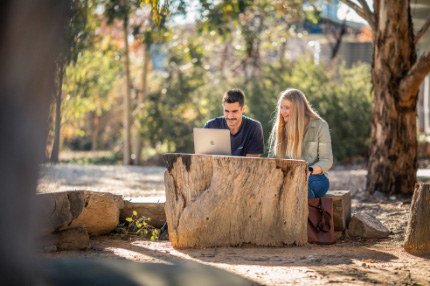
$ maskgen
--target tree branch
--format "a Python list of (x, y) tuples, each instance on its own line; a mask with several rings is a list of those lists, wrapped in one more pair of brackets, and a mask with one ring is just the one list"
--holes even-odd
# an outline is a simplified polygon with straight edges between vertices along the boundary
[(410, 70), (405, 78), (401, 81), (400, 85), (400, 89), (399, 89), (401, 97), (400, 103), (404, 106), (409, 106), (415, 96), (416, 98), (421, 83), (424, 79), (430, 72), (430, 49), (422, 55), (420, 57), (414, 65)]
[(426, 21), (416, 35), (415, 40), (415, 44), (416, 46), (422, 37), (426, 32), (430, 26), (430, 17), (428, 17)]
[(372, 30), (375, 30), (376, 26), (376, 22), (374, 13), (372, 13), (366, 1), (364, 0), (358, 0), (361, 5), (362, 5), (364, 12), (369, 20), (368, 19), (369, 24), (372, 28)]
[(372, 29), (373, 30), (377, 29), (376, 28), (376, 23), (374, 15), (370, 10), (365, 0), (359, 0), (360, 4), (364, 7), (361, 7), (350, 0), (341, 0), (342, 2), (354, 10), (360, 16), (367, 21)]

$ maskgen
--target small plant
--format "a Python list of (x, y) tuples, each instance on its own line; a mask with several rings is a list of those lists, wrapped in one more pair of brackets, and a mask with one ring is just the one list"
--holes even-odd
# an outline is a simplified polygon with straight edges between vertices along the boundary
[(130, 236), (135, 236), (147, 238), (153, 241), (158, 241), (159, 237), (159, 230), (153, 226), (148, 223), (151, 221), (150, 217), (141, 216), (139, 219), (137, 211), (133, 210), (132, 216), (126, 218), (126, 222), (119, 224), (115, 230), (115, 232), (121, 234), (121, 238), (125, 240), (129, 239)]

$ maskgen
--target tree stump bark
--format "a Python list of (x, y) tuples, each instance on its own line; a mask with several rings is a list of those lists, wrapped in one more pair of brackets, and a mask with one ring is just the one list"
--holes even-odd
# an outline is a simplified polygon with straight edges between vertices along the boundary
[(307, 222), (308, 216), (307, 193), (307, 166), (306, 161), (265, 158), (255, 158), (182, 154), (166, 154), (164, 157), (167, 168), (165, 175), (165, 181), (166, 201), (165, 206), (166, 216), (169, 227), (169, 237), (173, 247), (184, 248), (198, 248), (222, 246), (238, 246), (244, 244), (267, 246), (302, 245), (307, 244)]
[(409, 220), (404, 243), (405, 250), (411, 253), (418, 254), (430, 255), (430, 207), (429, 209), (430, 201), (430, 184), (416, 184), (411, 206)]

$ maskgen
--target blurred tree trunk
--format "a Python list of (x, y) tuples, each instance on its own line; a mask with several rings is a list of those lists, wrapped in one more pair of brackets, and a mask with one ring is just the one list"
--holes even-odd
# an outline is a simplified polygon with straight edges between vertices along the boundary
[(100, 126), (99, 122), (99, 118), (97, 114), (97, 112), (93, 111), (92, 113), (93, 129), (94, 127), (92, 134), (92, 140), (91, 149), (92, 151), (96, 151), (98, 148), (98, 143), (97, 145), (99, 134)]
[(14, 0), (1, 0), (0, 5), (0, 18), (2, 22), (0, 26), (0, 132), (1, 136), (0, 145), (0, 222), (3, 231), (0, 237), (0, 257), (1, 285), (44, 285), (43, 278), (44, 265), (38, 261), (42, 256), (36, 252), (36, 232), (37, 219), (34, 200), (40, 171), (40, 164), (45, 160), (46, 141), (48, 130), (49, 109), (52, 97), (58, 91), (55, 85), (56, 71), (55, 63), (63, 46), (64, 34), (64, 27), (68, 19), (67, 11), (70, 7), (70, 1), (42, 0), (36, 1)]
[[(147, 83), (148, 71), (150, 59), (150, 54), (151, 44), (147, 42), (144, 46), (144, 57), (142, 73), (142, 90), (139, 92), (138, 97), (137, 109), (139, 116), (143, 111), (143, 107), (147, 92)], [(139, 165), (141, 162), (142, 145), (141, 130), (141, 125), (140, 120), (136, 120), (136, 133), (135, 144), (136, 142), (135, 149), (135, 154), (134, 165)]]
[(371, 126), (371, 142), (368, 166), (367, 191), (371, 193), (378, 191), (386, 193), (413, 193), (415, 184), (417, 167), (416, 110), (418, 90), (421, 83), (430, 70), (430, 51), (425, 52), (417, 61), (416, 46), (419, 38), (414, 35), (409, 0), (392, 1), (380, 0), (374, 0), (374, 12), (371, 12), (365, 1), (360, 0), (361, 7), (349, 0), (342, 0), (368, 21), (372, 29), (373, 50), (372, 77), (374, 93), (374, 105)]
[(50, 159), (51, 162), (57, 163), (59, 160), (60, 141), (61, 127), (61, 113), (62, 91), (62, 86), (65, 69), (65, 65), (64, 63), (60, 63), (60, 68), (58, 74), (58, 83), (56, 93), (54, 97), (55, 99), (55, 122), (54, 141)]
[(128, 34), (128, 13), (124, 17), (123, 29), (124, 33), (125, 51), (125, 58), (124, 67), (126, 72), (124, 100), (124, 138), (123, 161), (123, 165), (130, 165), (130, 132), (131, 129), (130, 124), (131, 120), (130, 119), (130, 97), (131, 99), (130, 90), (130, 80), (129, 57)]

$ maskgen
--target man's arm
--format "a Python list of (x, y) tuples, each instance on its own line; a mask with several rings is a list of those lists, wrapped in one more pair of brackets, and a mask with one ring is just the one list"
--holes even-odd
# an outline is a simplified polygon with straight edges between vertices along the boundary
[(264, 153), (264, 139), (262, 127), (259, 121), (255, 129), (253, 130), (251, 138), (251, 142), (248, 142), (252, 145), (248, 148), (249, 153), (246, 154), (247, 157), (260, 157), (260, 155)]

